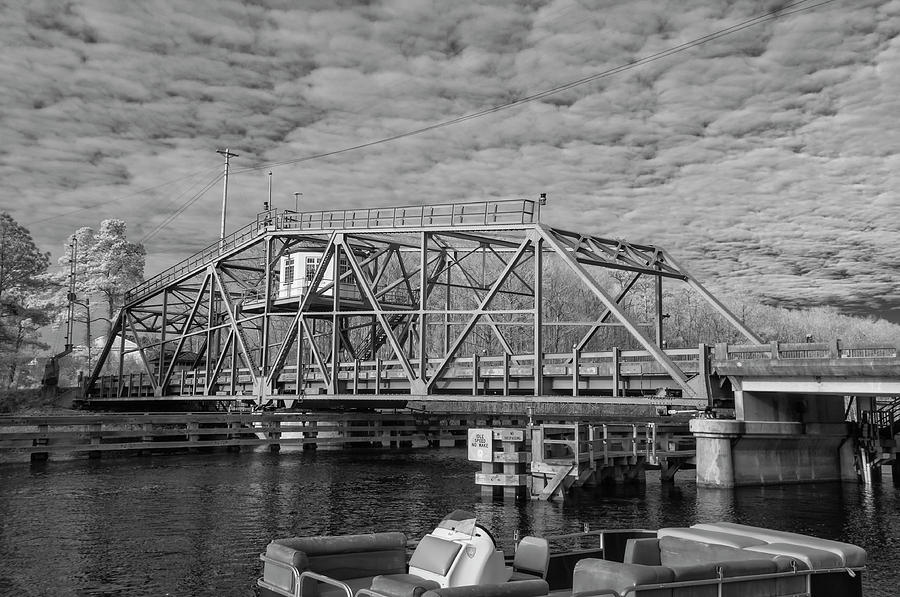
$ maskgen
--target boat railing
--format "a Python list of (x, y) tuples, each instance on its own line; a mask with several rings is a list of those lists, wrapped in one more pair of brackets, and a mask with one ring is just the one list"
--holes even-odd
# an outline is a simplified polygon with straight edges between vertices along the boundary
[(725, 577), (721, 567), (717, 568), (717, 577), (712, 579), (677, 581), (661, 583), (652, 583), (636, 585), (628, 588), (623, 592), (619, 592), (612, 589), (603, 589), (582, 591), (578, 593), (578, 597), (639, 597), (642, 593), (659, 590), (668, 591), (680, 588), (693, 588), (707, 586), (718, 587), (718, 595), (726, 594), (725, 587), (732, 585), (768, 580), (775, 580), (791, 578), (801, 578), (806, 584), (805, 590), (799, 593), (792, 587), (783, 593), (767, 594), (773, 597), (808, 597), (811, 593), (812, 576), (823, 574), (845, 573), (851, 576), (855, 576), (857, 572), (865, 571), (865, 567), (846, 567), (810, 570), (806, 569), (799, 569), (794, 562), (792, 571), (765, 573)]
[(313, 581), (327, 584), (342, 590), (345, 594), (341, 597), (353, 597), (353, 591), (347, 583), (328, 576), (307, 570), (302, 572), (294, 565), (271, 558), (262, 552), (260, 559), (265, 565), (279, 568), (291, 574), (291, 591), (267, 581), (263, 577), (258, 578), (258, 586), (287, 597), (301, 597), (303, 590), (304, 582)]
[(327, 576), (322, 574), (306, 570), (300, 574), (297, 583), (297, 596), (299, 597), (302, 593), (302, 588), (305, 581), (311, 580), (330, 585), (339, 589), (342, 589), (345, 593), (345, 597), (353, 597), (353, 591), (347, 583)]

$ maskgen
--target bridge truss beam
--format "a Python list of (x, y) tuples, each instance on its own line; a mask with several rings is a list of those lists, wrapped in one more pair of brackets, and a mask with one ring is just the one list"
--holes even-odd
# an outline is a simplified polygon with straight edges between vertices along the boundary
[[(618, 330), (618, 341), (642, 350), (659, 380), (656, 387), (695, 401), (706, 400), (706, 383), (663, 347), (662, 281), (686, 282), (752, 343), (760, 340), (660, 248), (550, 228), (538, 221), (535, 202), (519, 200), (514, 207), (498, 202), (306, 214), (268, 212), (230, 238), (133, 289), (87, 386), (90, 399), (192, 397), (207, 399), (262, 401), (315, 395), (392, 394), (423, 397), (460, 393), (460, 378), (472, 382), (473, 393), (543, 396), (556, 391), (545, 387), (550, 357), (566, 352), (560, 366), (572, 371), (570, 393), (577, 395), (580, 389), (617, 396), (624, 393), (617, 366), (606, 389), (581, 379), (584, 365), (606, 345), (609, 330)], [(640, 277), (656, 279), (655, 322), (638, 322), (621, 306)], [(301, 254), (318, 256), (306, 266), (304, 288), (299, 294), (285, 276), (282, 259)], [(137, 392), (132, 373), (125, 370), (126, 352), (140, 371)], [(610, 272), (630, 272), (630, 280), (617, 286)], [(486, 363), (499, 363), (502, 373), (482, 373)], [(502, 383), (479, 381), (481, 376), (502, 375)], [(562, 281), (580, 296), (562, 296)], [(560, 351), (561, 341), (573, 349)], [(116, 336), (121, 348), (114, 356)], [(126, 338), (135, 346), (125, 349)]]

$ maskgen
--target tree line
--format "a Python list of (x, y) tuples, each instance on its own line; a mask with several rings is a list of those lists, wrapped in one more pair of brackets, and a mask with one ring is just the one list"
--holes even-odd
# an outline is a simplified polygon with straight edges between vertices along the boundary
[[(92, 340), (106, 335), (123, 301), (125, 291), (142, 281), (144, 276), (145, 250), (141, 244), (129, 242), (126, 237), (127, 226), (123, 220), (109, 219), (101, 222), (98, 229), (80, 227), (66, 240), (58, 271), (50, 271), (50, 253), (40, 251), (28, 230), (4, 212), (0, 214), (0, 388), (9, 389), (33, 386), (40, 382), (41, 371), (25, 366), (41, 354), (55, 354), (61, 352), (63, 342), (48, 342), (47, 336), (58, 337), (65, 332), (70, 298), (74, 301), (73, 319), (76, 325), (67, 343), (84, 348), (71, 353), (66, 363), (71, 384), (72, 370), (88, 368), (88, 356)], [(91, 339), (80, 334), (93, 325)], [(74, 288), (70, 283), (70, 273), (74, 273)]]

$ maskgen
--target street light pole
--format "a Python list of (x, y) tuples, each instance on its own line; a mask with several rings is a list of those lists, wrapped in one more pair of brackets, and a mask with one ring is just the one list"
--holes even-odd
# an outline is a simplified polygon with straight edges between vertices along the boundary
[(229, 162), (231, 157), (238, 157), (239, 154), (230, 152), (228, 148), (224, 150), (216, 150), (217, 153), (224, 156), (225, 160), (224, 186), (223, 191), (222, 212), (220, 234), (220, 239), (224, 239), (225, 235), (228, 185), (229, 171)]

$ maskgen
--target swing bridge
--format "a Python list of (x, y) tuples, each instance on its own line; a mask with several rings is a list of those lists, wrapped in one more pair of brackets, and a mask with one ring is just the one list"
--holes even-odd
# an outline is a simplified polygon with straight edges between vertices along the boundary
[[(764, 342), (662, 248), (552, 228), (539, 221), (543, 198), (309, 212), (269, 210), (235, 232), (130, 290), (85, 388), (88, 403), (128, 403), (178, 401), (257, 404), (388, 405), (454, 400), (598, 402), (702, 408), (721, 398), (726, 404), (743, 380), (737, 361), (751, 359), (755, 378), (794, 383), (799, 379), (843, 379), (842, 395), (900, 394), (896, 346), (844, 347), (823, 344), (781, 345)], [(668, 348), (664, 339), (663, 283), (685, 285), (747, 342), (744, 346)], [(648, 321), (637, 321), (622, 305), (642, 279), (654, 302)], [(588, 317), (570, 303), (589, 301)], [(806, 366), (785, 376), (785, 362)], [(614, 291), (607, 282), (617, 274)]]
[[(660, 248), (553, 229), (539, 222), (540, 201), (518, 200), (316, 212), (266, 211), (241, 229), (130, 290), (86, 387), (89, 402), (133, 402), (151, 399), (232, 402), (304, 401), (391, 403), (458, 396), (605, 397), (622, 400), (670, 395), (679, 397), (684, 404), (706, 404), (708, 395), (704, 348), (664, 350), (662, 336), (662, 285), (664, 278), (689, 284), (754, 344), (760, 340)], [(560, 321), (549, 314), (546, 297), (549, 268), (567, 268), (602, 308), (588, 321)], [(620, 304), (642, 276), (655, 279), (657, 304), (654, 322), (636, 322)], [(616, 295), (595, 280), (597, 268), (625, 272), (631, 276)], [(598, 345), (599, 330), (622, 329), (633, 346), (626, 350)], [(579, 335), (563, 355), (546, 349), (548, 335), (559, 336), (560, 326)], [(140, 367), (125, 367), (129, 355)], [(294, 263), (293, 256), (306, 257), (303, 263)]]
[[(890, 462), (900, 478), (897, 455), (900, 438), (900, 363), (897, 345), (850, 346), (840, 342), (789, 344), (761, 339), (662, 248), (553, 228), (540, 221), (541, 200), (511, 200), (306, 212), (270, 210), (228, 236), (130, 290), (84, 389), (84, 405), (109, 410), (220, 410), (272, 408), (357, 411), (399, 408), (442, 413), (527, 413), (540, 417), (642, 418), (703, 409), (727, 418), (694, 418), (689, 425), (697, 446), (698, 484), (718, 486), (859, 478)], [(664, 285), (677, 285), (700, 297), (742, 343), (671, 347), (665, 341)], [(629, 299), (645, 306), (639, 320), (626, 305)]]

